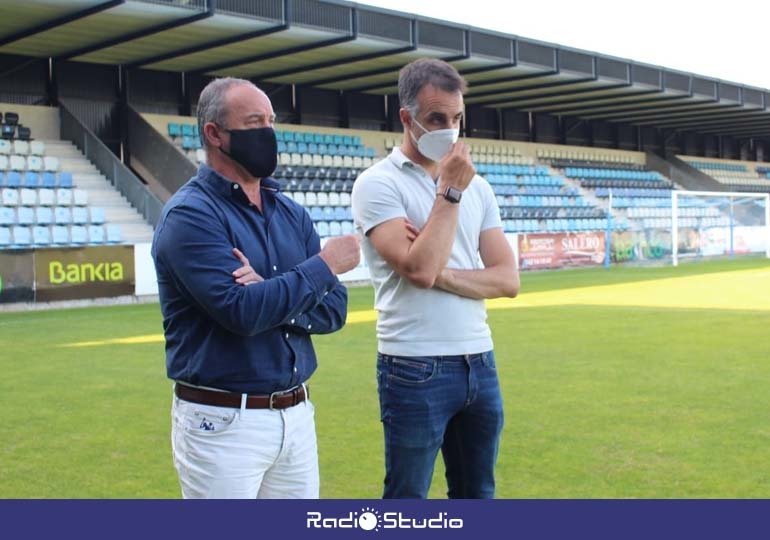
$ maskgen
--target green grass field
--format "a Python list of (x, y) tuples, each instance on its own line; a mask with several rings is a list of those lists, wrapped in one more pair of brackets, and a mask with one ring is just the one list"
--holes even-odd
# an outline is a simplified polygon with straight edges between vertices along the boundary
[[(523, 274), (520, 298), (490, 303), (489, 313), (505, 404), (506, 421), (498, 466), (498, 498), (768, 498), (770, 492), (770, 260), (753, 258), (656, 268), (622, 267)], [(179, 491), (169, 444), (171, 385), (165, 374), (159, 307), (155, 304), (0, 314), (0, 498), (177, 498)], [(311, 382), (316, 409), (321, 467), (321, 493), (323, 498), (378, 498), (381, 494), (383, 464), (374, 367), (376, 344), (371, 313), (372, 289), (352, 289), (349, 324), (338, 334), (315, 338), (320, 367)], [(430, 496), (445, 497), (442, 465), (439, 459)], [(94, 342), (77, 348), (68, 344)]]

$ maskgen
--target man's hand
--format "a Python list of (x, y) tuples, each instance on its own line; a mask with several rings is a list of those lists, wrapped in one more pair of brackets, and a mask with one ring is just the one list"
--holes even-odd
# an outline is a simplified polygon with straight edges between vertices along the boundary
[(245, 286), (265, 280), (250, 266), (249, 261), (239, 249), (233, 248), (232, 252), (237, 259), (241, 262), (243, 266), (235, 270), (232, 274), (236, 282)]
[(472, 162), (469, 149), (462, 141), (457, 141), (448, 154), (440, 161), (438, 170), (439, 174), (438, 186), (438, 191), (442, 192), (448, 187), (452, 187), (461, 191), (466, 189), (475, 175), (476, 172)]
[(408, 218), (404, 218), (406, 230), (406, 236), (410, 242), (414, 242), (420, 234), (420, 230), (413, 224), (411, 222)]
[(341, 274), (353, 269), (359, 264), (360, 259), (359, 236), (352, 234), (343, 236), (335, 237), (329, 239), (324, 246), (319, 255), (329, 267), (332, 272), (337, 275)]

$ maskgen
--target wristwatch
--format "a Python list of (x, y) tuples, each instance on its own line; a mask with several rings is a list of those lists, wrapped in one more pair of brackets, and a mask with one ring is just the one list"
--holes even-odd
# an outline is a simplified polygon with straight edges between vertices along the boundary
[(439, 192), (436, 194), (442, 195), (448, 202), (456, 204), (460, 202), (462, 195), (462, 191), (455, 188), (449, 186), (443, 192)]

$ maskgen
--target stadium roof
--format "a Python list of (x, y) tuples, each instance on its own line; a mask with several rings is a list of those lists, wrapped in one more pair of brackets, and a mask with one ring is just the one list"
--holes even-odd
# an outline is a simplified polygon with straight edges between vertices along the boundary
[(395, 94), (398, 71), (407, 61), (426, 56), (441, 58), (453, 63), (471, 84), (465, 103), (669, 129), (746, 138), (770, 138), (770, 94), (767, 90), (467, 26), (336, 0), (10, 0), (0, 3), (0, 53), (136, 67), (156, 70), (239, 76), (274, 83), (307, 85), (321, 88), (379, 94)]

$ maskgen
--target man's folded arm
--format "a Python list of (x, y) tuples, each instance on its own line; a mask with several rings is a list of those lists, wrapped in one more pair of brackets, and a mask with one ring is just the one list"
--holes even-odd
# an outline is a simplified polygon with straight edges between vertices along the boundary
[(322, 259), (315, 255), (280, 275), (246, 286), (236, 283), (231, 274), (240, 264), (233, 256), (231, 242), (222, 226), (215, 219), (188, 207), (181, 206), (174, 209), (168, 214), (157, 239), (156, 258), (184, 292), (221, 326), (234, 333), (242, 335), (253, 335), (282, 325), (319, 304), (327, 293), (338, 285), (337, 279)]

